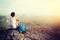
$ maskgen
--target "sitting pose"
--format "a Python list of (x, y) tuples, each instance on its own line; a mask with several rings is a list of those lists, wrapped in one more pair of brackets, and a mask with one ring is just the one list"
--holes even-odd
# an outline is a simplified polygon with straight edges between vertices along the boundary
[(25, 23), (24, 25), (24, 23), (20, 23), (19, 19), (15, 16), (15, 12), (12, 12), (11, 15), (10, 22), (10, 26), (11, 24), (10, 28), (15, 29), (16, 29), (20, 32), (22, 33), (26, 33)]
[(13, 12), (11, 13), (10, 24), (10, 28), (17, 28), (17, 27), (20, 23), (18, 18), (15, 16), (15, 12)]

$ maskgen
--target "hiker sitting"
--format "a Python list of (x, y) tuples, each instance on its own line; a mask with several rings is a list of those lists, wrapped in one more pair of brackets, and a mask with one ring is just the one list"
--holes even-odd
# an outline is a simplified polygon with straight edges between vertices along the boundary
[[(19, 19), (15, 16), (15, 12), (13, 12), (11, 13), (10, 24), (10, 28), (15, 29), (17, 28)], [(17, 20), (18, 20), (18, 21), (17, 22)]]
[(15, 29), (16, 29), (20, 32), (22, 33), (26, 33), (26, 29), (24, 23), (20, 23), (19, 19), (15, 16), (15, 12), (13, 12), (11, 13), (10, 24), (10, 28)]

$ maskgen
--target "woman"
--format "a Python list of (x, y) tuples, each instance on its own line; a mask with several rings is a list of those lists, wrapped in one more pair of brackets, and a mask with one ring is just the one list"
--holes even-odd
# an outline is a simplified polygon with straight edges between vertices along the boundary
[(19, 19), (15, 16), (15, 12), (13, 12), (11, 13), (10, 24), (10, 28), (16, 29), (17, 27), (20, 23)]
[(10, 22), (10, 26), (11, 24), (10, 28), (15, 29), (16, 29), (20, 32), (22, 33), (26, 33), (26, 29), (24, 23), (21, 23), (21, 25), (19, 19), (15, 16), (15, 12), (12, 12), (11, 15)]

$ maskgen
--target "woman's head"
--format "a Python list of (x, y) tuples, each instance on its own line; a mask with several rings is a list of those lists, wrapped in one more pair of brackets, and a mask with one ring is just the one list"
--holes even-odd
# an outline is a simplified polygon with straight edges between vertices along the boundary
[(11, 12), (11, 16), (14, 17), (15, 16), (15, 12)]

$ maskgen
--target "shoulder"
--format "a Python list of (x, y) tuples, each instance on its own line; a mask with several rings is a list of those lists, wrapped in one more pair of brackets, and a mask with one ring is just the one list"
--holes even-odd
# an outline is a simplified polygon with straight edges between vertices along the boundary
[(11, 20), (16, 20), (16, 18), (14, 17), (10, 17)]

